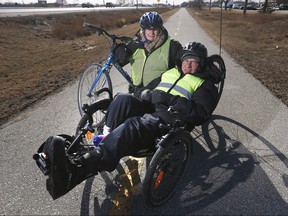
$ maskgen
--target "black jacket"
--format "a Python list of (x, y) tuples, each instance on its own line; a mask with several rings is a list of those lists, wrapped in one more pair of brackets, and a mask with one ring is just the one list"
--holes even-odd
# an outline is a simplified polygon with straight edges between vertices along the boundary
[(166, 112), (169, 107), (171, 107), (175, 110), (184, 115), (186, 121), (189, 125), (194, 126), (200, 125), (204, 123), (208, 119), (209, 119), (216, 107), (220, 98), (215, 84), (220, 82), (221, 78), (217, 75), (222, 73), (212, 62), (206, 61), (204, 68), (201, 72), (197, 72), (192, 75), (194, 75), (201, 78), (205, 80), (201, 86), (194, 92), (191, 99), (189, 100), (183, 97), (171, 95), (170, 93), (162, 92), (164, 91), (155, 90), (152, 92), (152, 96), (151, 103), (155, 104), (156, 110), (158, 114), (165, 122), (169, 122), (169, 116)]

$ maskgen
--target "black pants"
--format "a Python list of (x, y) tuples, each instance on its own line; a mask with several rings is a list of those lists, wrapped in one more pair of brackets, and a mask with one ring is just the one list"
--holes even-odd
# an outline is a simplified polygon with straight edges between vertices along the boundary
[(108, 108), (105, 122), (107, 126), (111, 128), (111, 130), (113, 130), (127, 119), (131, 117), (139, 116), (143, 116), (146, 113), (152, 113), (156, 110), (155, 109), (153, 104), (145, 101), (142, 101), (130, 94), (127, 94), (119, 93), (113, 100)]
[(122, 157), (127, 156), (133, 155), (141, 149), (145, 149), (150, 146), (155, 144), (155, 138), (162, 136), (162, 131), (159, 127), (160, 118), (153, 114), (146, 114), (142, 117), (132, 117), (128, 119), (123, 123), (116, 128), (100, 143), (100, 147), (104, 149), (104, 155), (101, 162), (101, 171), (107, 171), (111, 172), (116, 168), (119, 162)]
[(165, 108), (164, 110), (155, 112), (155, 106), (151, 103), (139, 100), (138, 98), (128, 94), (119, 94), (112, 102), (109, 107), (106, 116), (106, 125), (111, 127), (111, 133), (104, 139), (100, 145), (104, 150), (104, 155), (101, 164), (101, 171), (113, 171), (117, 166), (122, 157), (133, 155), (140, 150), (155, 144), (155, 138), (163, 135), (163, 131), (159, 127), (159, 122), (163, 123), (162, 117), (164, 113), (168, 113)]

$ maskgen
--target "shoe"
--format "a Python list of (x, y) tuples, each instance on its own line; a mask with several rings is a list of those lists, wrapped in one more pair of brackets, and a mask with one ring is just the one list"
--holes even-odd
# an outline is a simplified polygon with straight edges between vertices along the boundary
[(91, 152), (87, 153), (76, 160), (70, 161), (67, 157), (65, 151), (65, 139), (59, 136), (55, 136), (48, 138), (44, 145), (42, 154), (46, 159), (48, 167), (47, 172), (48, 178), (46, 181), (46, 188), (49, 193), (54, 200), (66, 194), (76, 186), (86, 179), (93, 175), (97, 175), (100, 165), (99, 161), (101, 161), (102, 156), (101, 149), (97, 148)]
[(104, 139), (105, 139), (106, 135), (98, 135), (93, 138), (93, 142), (94, 146), (97, 146), (95, 147), (99, 146), (100, 142)]
[(51, 135), (46, 141), (43, 148), (43, 153), (41, 154), (44, 154), (46, 158), (48, 167), (48, 178), (46, 182), (46, 188), (54, 200), (62, 196), (68, 192), (69, 190), (68, 186), (69, 182), (69, 178), (71, 178), (70, 173), (69, 173), (67, 168), (68, 168), (67, 160), (65, 150), (65, 141), (62, 137), (56, 136), (52, 137)]

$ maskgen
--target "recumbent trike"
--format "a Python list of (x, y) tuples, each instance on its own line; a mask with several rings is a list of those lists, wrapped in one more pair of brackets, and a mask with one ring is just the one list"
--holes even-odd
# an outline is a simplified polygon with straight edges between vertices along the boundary
[[(172, 113), (174, 123), (170, 125), (166, 125), (160, 124), (159, 126), (168, 132), (164, 136), (156, 138), (153, 147), (149, 149), (142, 150), (131, 156), (138, 157), (144, 157), (153, 156), (148, 166), (143, 183), (143, 192), (146, 203), (148, 206), (153, 207), (158, 206), (166, 202), (173, 194), (176, 190), (186, 169), (192, 150), (192, 137), (190, 133), (193, 128), (187, 126), (179, 113)], [(65, 149), (67, 158), (72, 161), (76, 159), (95, 148), (93, 143), (88, 145), (86, 135), (90, 133), (101, 134), (104, 124), (104, 118), (96, 123), (92, 115), (105, 114), (107, 109), (113, 98), (111, 93), (108, 88), (103, 88), (96, 93), (100, 94), (104, 92), (109, 92), (109, 98), (97, 101), (90, 105), (84, 104), (83, 107), (83, 114), (77, 126), (76, 132), (75, 136), (61, 135), (66, 141), (66, 145)], [(226, 72), (225, 64), (221, 56), (217, 55), (213, 55), (209, 57), (218, 68), (219, 70), (216, 71), (214, 83), (218, 91), (219, 101), (222, 94)], [(34, 157), (38, 166), (46, 176), (49, 171), (49, 163), (39, 154)]]

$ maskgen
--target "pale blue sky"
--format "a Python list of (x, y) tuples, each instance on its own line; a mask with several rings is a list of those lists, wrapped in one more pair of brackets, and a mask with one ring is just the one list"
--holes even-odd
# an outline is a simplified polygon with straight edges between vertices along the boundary
[[(116, 0), (65, 0), (70, 4), (80, 4), (84, 2), (90, 2), (93, 4), (102, 4), (107, 2), (111, 2), (116, 3)], [(36, 0), (0, 0), (0, 3), (11, 2), (9, 3), (14, 3), (14, 2), (27, 4), (33, 2), (31, 3), (35, 3), (38, 1)], [(175, 4), (181, 4), (181, 3), (186, 0), (160, 0), (160, 3), (166, 4), (167, 2), (172, 5)], [(157, 0), (138, 0), (138, 3), (149, 4), (157, 3)], [(47, 0), (48, 3), (52, 3), (56, 2), (56, 0)], [(127, 4), (128, 2), (132, 2), (134, 1), (132, 0), (126, 0)], [(137, 1), (135, 0), (134, 0), (135, 3)]]

